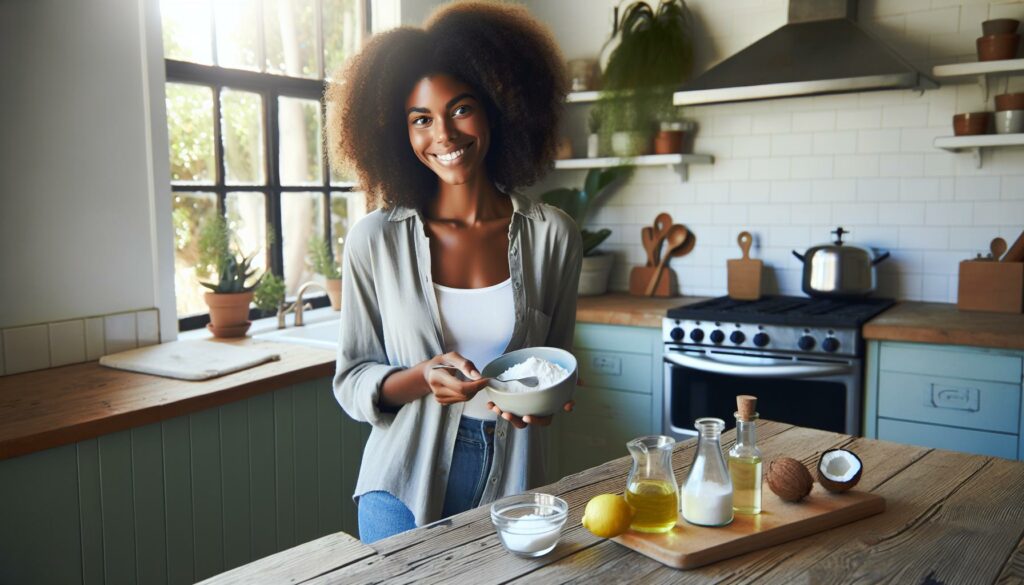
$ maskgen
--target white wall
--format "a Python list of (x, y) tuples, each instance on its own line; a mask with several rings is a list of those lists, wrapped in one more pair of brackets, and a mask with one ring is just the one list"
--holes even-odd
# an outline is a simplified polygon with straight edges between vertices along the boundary
[(0, 3), (0, 73), (4, 78), (0, 97), (0, 249), (0, 281), (3, 293), (0, 303), (0, 328), (159, 307), (164, 340), (175, 335), (168, 161), (163, 104), (163, 68), (157, 0), (38, 0)]
[[(755, 256), (765, 259), (773, 289), (789, 294), (800, 294), (800, 264), (789, 253), (829, 239), (829, 231), (840, 224), (852, 231), (851, 241), (893, 251), (891, 260), (880, 266), (880, 293), (908, 299), (956, 301), (957, 263), (987, 249), (995, 235), (1011, 241), (1024, 229), (1024, 148), (989, 151), (980, 170), (968, 154), (952, 154), (931, 147), (934, 136), (951, 135), (951, 118), (955, 113), (994, 108), (983, 101), (977, 84), (967, 81), (923, 93), (902, 90), (789, 99), (688, 108), (686, 113), (700, 124), (695, 151), (715, 155), (714, 166), (691, 166), (687, 183), (668, 169), (644, 169), (597, 212), (591, 225), (614, 230), (607, 248), (619, 257), (613, 277), (613, 288), (626, 289), (630, 267), (645, 262), (639, 230), (663, 210), (695, 232), (699, 241), (692, 255), (671, 261), (685, 294), (717, 295), (726, 293), (725, 259), (739, 257), (735, 236), (744, 228), (756, 234)], [(858, 20), (923, 71), (929, 72), (933, 64), (976, 60), (973, 46), (983, 20), (1000, 17), (1024, 18), (1024, 3), (944, 0), (861, 0)], [(697, 71), (736, 52), (786, 22), (785, 0), (687, 0), (697, 22)], [(613, 0), (526, 0), (527, 7), (554, 30), (567, 58), (595, 57), (609, 34)], [(583, 152), (585, 106), (570, 106), (569, 127), (577, 153)], [(582, 182), (583, 172), (553, 172), (533, 191)], [(1011, 90), (1024, 91), (1024, 73), (1008, 81)], [(1006, 78), (999, 78), (996, 94), (1006, 89)]]

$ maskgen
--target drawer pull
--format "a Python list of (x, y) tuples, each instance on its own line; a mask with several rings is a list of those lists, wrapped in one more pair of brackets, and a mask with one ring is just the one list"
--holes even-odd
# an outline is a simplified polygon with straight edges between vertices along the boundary
[(621, 375), (622, 367), (622, 362), (621, 358), (606, 356), (596, 356), (592, 358), (592, 367), (596, 372), (607, 375)]
[(957, 387), (932, 383), (926, 399), (926, 406), (938, 408), (976, 412), (980, 410), (980, 392), (978, 388)]

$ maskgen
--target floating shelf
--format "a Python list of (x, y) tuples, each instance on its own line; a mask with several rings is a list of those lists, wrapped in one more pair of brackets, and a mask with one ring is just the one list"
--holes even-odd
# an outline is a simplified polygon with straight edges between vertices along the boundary
[(572, 170), (626, 166), (666, 166), (679, 172), (683, 180), (686, 180), (686, 169), (689, 164), (711, 164), (715, 161), (712, 155), (696, 154), (666, 154), (664, 155), (645, 155), (634, 157), (611, 157), (576, 159), (568, 159), (556, 160), (554, 168), (558, 170)]
[(566, 95), (566, 103), (591, 103), (595, 102), (599, 99), (600, 91), (583, 91), (579, 92), (571, 92)]
[(986, 148), (995, 147), (1024, 146), (1024, 133), (1017, 133), (1013, 134), (994, 134), (963, 136), (936, 137), (934, 141), (934, 146), (951, 152), (971, 151), (974, 155), (977, 168), (982, 168), (982, 149)]
[(987, 103), (989, 96), (989, 75), (996, 74), (1006, 74), (1018, 72), (1024, 72), (1024, 58), (1015, 59), (961, 63), (935, 66), (932, 72), (934, 77), (941, 79), (948, 79), (975, 76), (983, 94), (983, 98)]

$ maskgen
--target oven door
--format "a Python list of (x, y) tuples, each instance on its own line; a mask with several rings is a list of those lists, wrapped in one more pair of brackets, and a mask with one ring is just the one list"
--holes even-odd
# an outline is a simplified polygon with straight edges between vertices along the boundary
[(665, 383), (664, 432), (681, 438), (695, 436), (694, 420), (708, 416), (724, 419), (729, 427), (733, 424), (737, 395), (747, 394), (757, 396), (759, 417), (806, 427), (859, 435), (862, 403), (861, 376), (861, 360), (851, 358), (823, 358), (785, 354), (767, 355), (752, 352), (666, 346), (664, 379)]

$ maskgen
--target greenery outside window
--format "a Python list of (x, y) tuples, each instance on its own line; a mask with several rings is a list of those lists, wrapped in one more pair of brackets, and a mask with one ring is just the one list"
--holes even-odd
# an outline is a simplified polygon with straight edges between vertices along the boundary
[[(161, 10), (167, 79), (166, 94), (174, 226), (176, 307), (181, 331), (204, 326), (208, 319), (202, 288), (195, 272), (197, 235), (206, 221), (219, 215), (225, 216), (243, 253), (254, 255), (253, 266), (284, 278), (288, 296), (294, 295), (301, 283), (318, 279), (309, 265), (309, 246), (317, 238), (327, 238), (337, 260), (349, 226), (364, 213), (366, 203), (351, 179), (331, 172), (322, 138), (325, 113), (322, 97), (325, 81), (358, 49), (369, 28), (369, 0), (161, 0)], [(313, 303), (326, 306), (326, 297)]]

